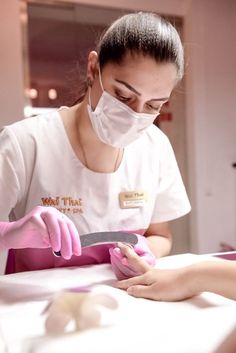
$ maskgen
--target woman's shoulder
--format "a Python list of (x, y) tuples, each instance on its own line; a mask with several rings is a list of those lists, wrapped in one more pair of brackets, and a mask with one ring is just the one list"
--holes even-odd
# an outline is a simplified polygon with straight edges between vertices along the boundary
[(161, 156), (165, 154), (167, 150), (171, 150), (172, 148), (169, 139), (166, 134), (162, 131), (156, 125), (152, 125), (146, 129), (142, 134), (139, 139), (136, 140), (127, 147), (127, 151), (129, 151), (131, 156), (135, 155), (136, 156), (138, 155), (140, 160), (145, 159), (155, 161), (157, 162), (161, 157)]
[(38, 129), (48, 128), (51, 125), (57, 123), (59, 116), (58, 110), (53, 110), (46, 113), (38, 115), (27, 117), (29, 118), (24, 118), (13, 123), (9, 125), (4, 126), (1, 131), (8, 131), (12, 132), (16, 134), (20, 132), (21, 133), (26, 134), (30, 132), (38, 131)]
[(147, 128), (143, 133), (141, 137), (138, 142), (139, 145), (142, 150), (146, 150), (145, 149), (149, 151), (149, 153), (152, 151), (154, 155), (158, 150), (159, 152), (170, 145), (170, 143), (169, 139), (165, 133), (159, 128), (155, 125), (153, 124)]
[(134, 151), (136, 154), (138, 150), (141, 153), (155, 154), (158, 150), (159, 152), (165, 148), (171, 145), (169, 139), (165, 133), (159, 128), (155, 125), (153, 124), (147, 128), (140, 136), (140, 138), (139, 138), (129, 145), (128, 148), (130, 151)]
[(150, 143), (157, 144), (168, 143), (169, 141), (168, 137), (167, 136), (160, 128), (153, 124), (147, 129), (146, 129), (145, 133), (145, 137)]
[(2, 139), (7, 138), (13, 141), (18, 141), (18, 144), (30, 144), (30, 142), (43, 141), (50, 135), (53, 139), (53, 135), (58, 133), (58, 131), (61, 131), (62, 125), (60, 117), (58, 110), (54, 110), (42, 115), (33, 116), (20, 120), (9, 125), (4, 126), (1, 130), (0, 138)]

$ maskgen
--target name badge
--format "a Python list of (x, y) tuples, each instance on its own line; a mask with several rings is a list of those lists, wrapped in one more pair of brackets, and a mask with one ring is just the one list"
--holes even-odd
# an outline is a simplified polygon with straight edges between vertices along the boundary
[(128, 191), (124, 192), (121, 192), (119, 195), (119, 200), (120, 208), (124, 209), (133, 208), (138, 208), (142, 207), (146, 204), (148, 197), (147, 198), (147, 193), (142, 191)]

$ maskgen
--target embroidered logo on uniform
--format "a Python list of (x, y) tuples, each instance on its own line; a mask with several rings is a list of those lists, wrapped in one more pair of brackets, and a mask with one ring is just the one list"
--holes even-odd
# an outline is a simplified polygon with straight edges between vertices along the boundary
[(65, 213), (66, 214), (70, 214), (83, 213), (82, 203), (82, 199), (80, 198), (74, 198), (67, 196), (57, 196), (55, 197), (42, 197), (41, 200), (43, 204), (43, 206), (51, 206), (56, 208), (61, 212)]

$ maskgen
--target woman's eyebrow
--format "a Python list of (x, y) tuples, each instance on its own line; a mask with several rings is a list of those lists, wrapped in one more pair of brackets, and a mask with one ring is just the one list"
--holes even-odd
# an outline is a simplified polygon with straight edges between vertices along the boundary
[[(139, 96), (141, 96), (141, 93), (136, 90), (136, 89), (126, 82), (118, 79), (115, 79), (115, 81), (119, 83), (124, 85), (127, 88)], [(155, 98), (149, 100), (151, 101), (165, 101), (169, 99), (169, 97), (164, 97), (162, 98)]]
[(121, 80), (115, 79), (115, 81), (119, 83), (124, 85), (125, 86), (130, 90), (139, 96), (141, 96), (141, 92), (140, 94), (136, 89), (126, 82)]

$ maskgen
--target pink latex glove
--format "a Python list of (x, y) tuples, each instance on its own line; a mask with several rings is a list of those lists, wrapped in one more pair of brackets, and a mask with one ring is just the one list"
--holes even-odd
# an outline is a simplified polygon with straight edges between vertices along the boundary
[[(114, 272), (117, 278), (120, 280), (136, 276), (141, 274), (142, 273), (136, 271), (129, 263), (128, 259), (123, 255), (118, 247), (114, 247), (109, 249), (110, 255), (111, 265)], [(135, 252), (141, 259), (146, 261), (148, 265), (153, 266), (155, 265), (155, 257), (152, 253), (148, 246), (146, 238), (144, 236), (137, 234), (138, 238), (138, 243), (132, 248)]]
[(10, 249), (33, 248), (52, 248), (53, 251), (60, 251), (62, 257), (69, 260), (73, 254), (78, 256), (81, 255), (81, 247), (79, 234), (73, 222), (65, 215), (53, 207), (37, 206), (32, 211), (22, 218), (13, 222), (0, 222), (0, 249)]

